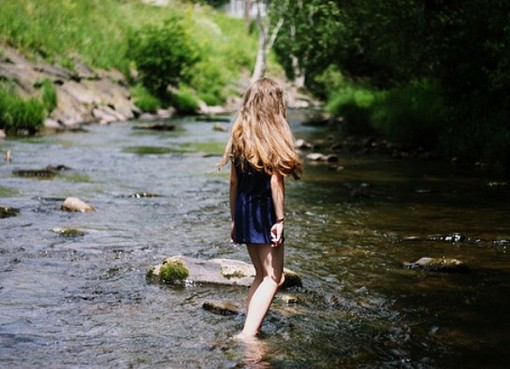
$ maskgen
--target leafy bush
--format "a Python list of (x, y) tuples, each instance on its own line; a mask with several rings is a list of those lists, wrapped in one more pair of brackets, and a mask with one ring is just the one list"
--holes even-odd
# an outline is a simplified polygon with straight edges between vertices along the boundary
[(198, 102), (190, 89), (185, 87), (181, 87), (176, 93), (172, 94), (171, 99), (172, 106), (174, 106), (179, 113), (184, 114), (193, 114), (197, 112), (199, 108)]
[(162, 26), (152, 25), (146, 25), (139, 30), (132, 33), (128, 39), (128, 44), (127, 57), (134, 61), (139, 72), (139, 77), (144, 86), (152, 92), (161, 97), (166, 96), (167, 88), (171, 85), (178, 86), (179, 82), (186, 81), (190, 79), (188, 71), (191, 66), (198, 61), (198, 56), (197, 49), (189, 35), (186, 29), (183, 18), (172, 16), (163, 22)]
[(21, 130), (27, 130), (33, 134), (43, 123), (45, 116), (44, 106), (40, 102), (33, 98), (26, 100), (24, 100), (7, 86), (3, 85), (0, 88), (0, 129), (4, 129), (8, 132), (13, 132), (15, 133)]
[(161, 105), (161, 103), (159, 99), (151, 94), (143, 85), (138, 84), (133, 87), (130, 91), (133, 97), (133, 101), (136, 106), (145, 112), (155, 113)]
[(376, 101), (372, 108), (371, 123), (374, 128), (395, 142), (407, 147), (423, 147), (429, 149), (436, 148), (438, 141), (438, 137), (446, 122), (447, 116), (447, 109), (442, 97), (442, 92), (437, 81), (425, 79), (420, 81), (414, 81), (408, 85), (401, 88), (396, 88), (386, 92)]
[(371, 124), (371, 117), (374, 104), (378, 94), (375, 90), (352, 86), (345, 86), (333, 92), (327, 105), (327, 110), (336, 115), (342, 116), (344, 118), (347, 130), (352, 133), (359, 134), (371, 133), (373, 130)]

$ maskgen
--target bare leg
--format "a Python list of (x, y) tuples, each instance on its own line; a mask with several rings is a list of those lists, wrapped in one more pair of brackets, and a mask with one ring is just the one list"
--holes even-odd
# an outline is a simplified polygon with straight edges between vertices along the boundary
[(258, 245), (247, 245), (247, 249), (255, 269), (256, 273), (255, 277), (249, 289), (248, 293), (247, 302), (246, 315), (248, 315), (251, 300), (254, 293), (257, 289), (262, 281), (263, 277), (263, 265), (259, 258), (257, 249)]
[(277, 247), (272, 247), (268, 243), (263, 245), (248, 245), (248, 249), (257, 273), (248, 297), (248, 302), (246, 320), (241, 336), (248, 337), (255, 336), (266, 314), (279, 287), (283, 281), (284, 248), (283, 244)]

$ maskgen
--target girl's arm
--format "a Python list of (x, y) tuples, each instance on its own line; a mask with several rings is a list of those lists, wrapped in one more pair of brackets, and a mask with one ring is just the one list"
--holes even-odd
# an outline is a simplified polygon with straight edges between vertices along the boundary
[(273, 173), (270, 180), (272, 198), (275, 210), (276, 219), (276, 223), (271, 227), (272, 246), (275, 247), (279, 246), (283, 240), (284, 212), (285, 189), (284, 182), (284, 177), (279, 173)]
[(234, 231), (235, 223), (234, 225), (236, 199), (238, 183), (237, 175), (234, 163), (232, 161), (231, 165), (230, 182), (229, 192), (230, 206), (231, 219), (232, 223), (231, 237), (231, 241), (235, 243), (234, 235)]

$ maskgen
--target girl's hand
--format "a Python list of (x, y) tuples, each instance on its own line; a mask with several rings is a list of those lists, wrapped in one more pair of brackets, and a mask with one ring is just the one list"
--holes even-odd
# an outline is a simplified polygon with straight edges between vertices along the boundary
[(271, 229), (271, 235), (272, 247), (278, 247), (283, 241), (283, 229), (284, 225), (283, 220), (282, 222), (278, 222), (273, 225)]

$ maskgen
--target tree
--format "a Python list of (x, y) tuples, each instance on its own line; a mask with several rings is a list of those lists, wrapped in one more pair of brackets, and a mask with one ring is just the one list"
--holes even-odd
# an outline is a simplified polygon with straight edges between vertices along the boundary
[(167, 88), (171, 85), (178, 87), (179, 82), (188, 80), (190, 76), (187, 74), (189, 67), (199, 60), (197, 48), (194, 44), (186, 31), (182, 19), (175, 16), (166, 20), (161, 26), (149, 25), (135, 32), (129, 37), (127, 55), (130, 59), (134, 61), (138, 70), (140, 78), (144, 86), (152, 92), (161, 97), (166, 96)]
[[(287, 8), (288, 1), (286, 1), (281, 5), (261, 0), (257, 0), (253, 2), (256, 7), (256, 22), (258, 30), (258, 47), (257, 56), (252, 76), (251, 78), (252, 82), (262, 78), (265, 74), (267, 63), (267, 57), (278, 35), (278, 33), (284, 22), (283, 11), (274, 12), (281, 15), (276, 20), (276, 22), (272, 22), (272, 18), (263, 14), (264, 11), (269, 12), (274, 11), (274, 9), (283, 9)], [(247, 6), (249, 3), (247, 0)]]

